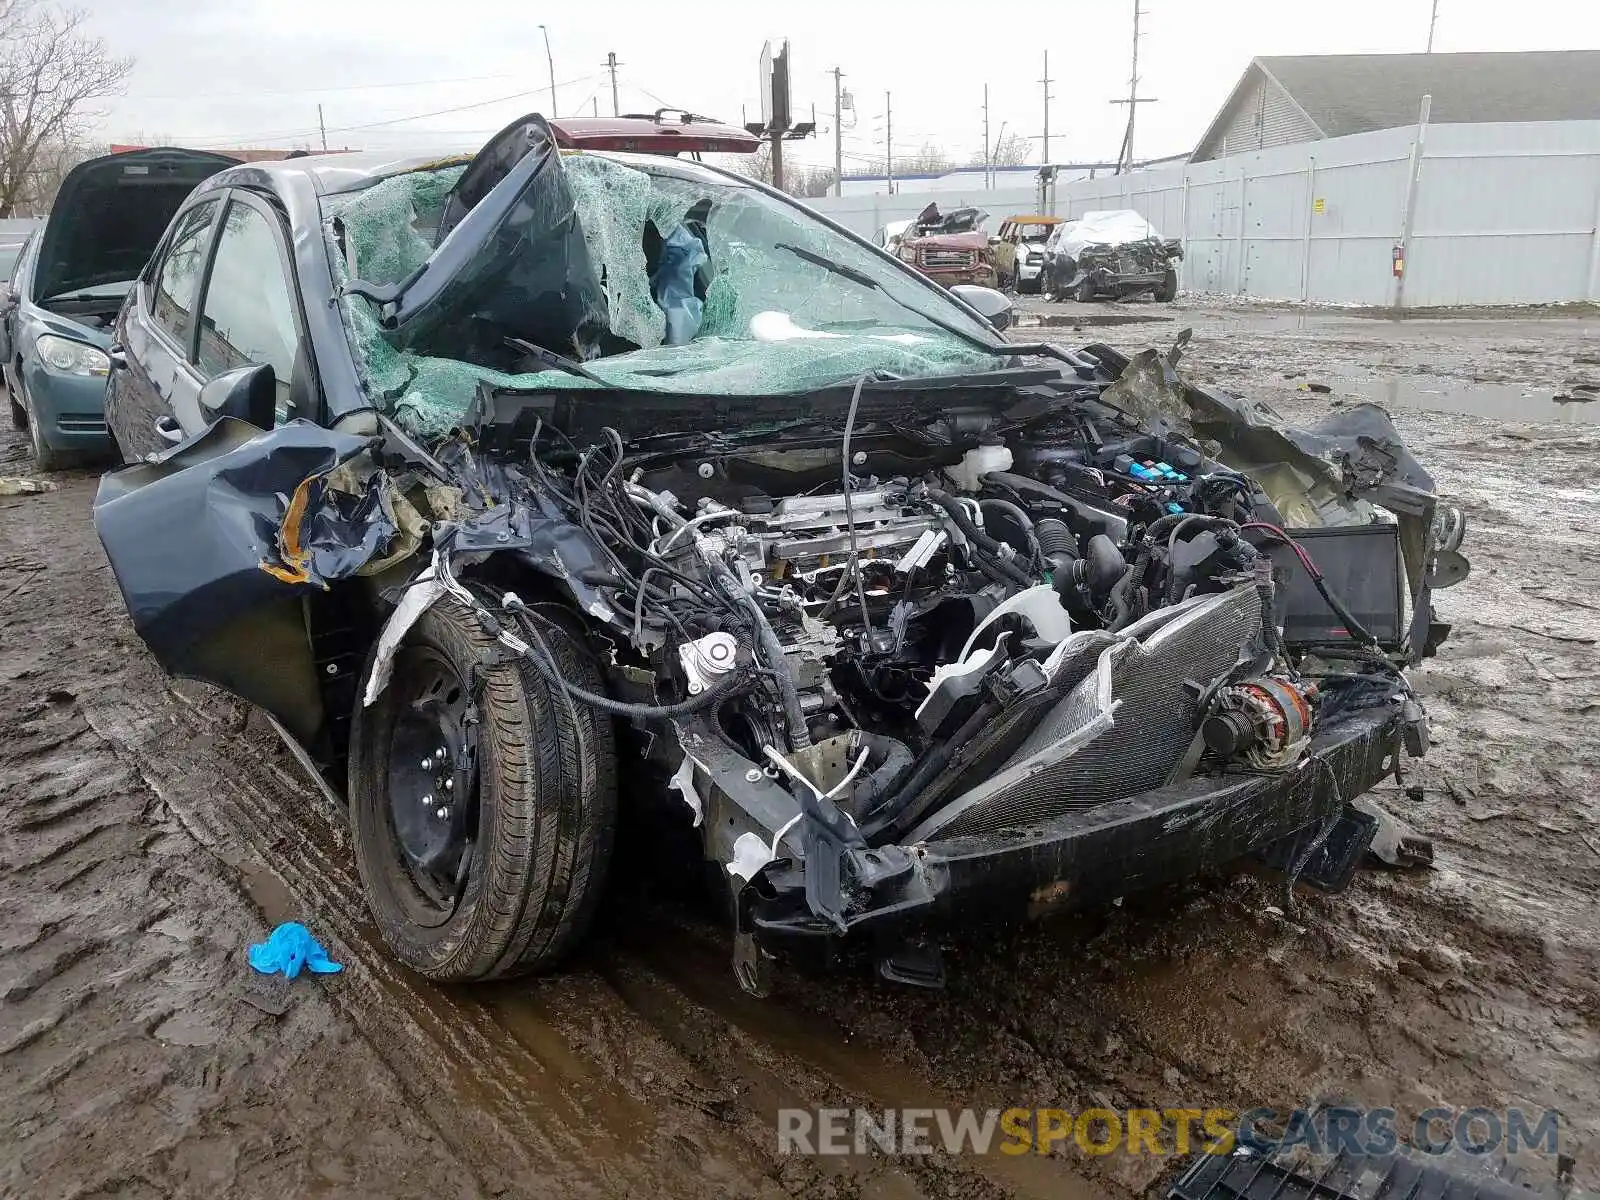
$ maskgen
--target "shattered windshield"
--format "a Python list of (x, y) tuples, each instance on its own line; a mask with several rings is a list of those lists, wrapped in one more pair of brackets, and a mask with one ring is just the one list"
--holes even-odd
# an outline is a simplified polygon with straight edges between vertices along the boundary
[[(581, 359), (592, 379), (487, 352), (463, 331), (459, 348), (436, 332), (423, 354), (384, 329), (377, 305), (362, 296), (345, 294), (341, 302), (358, 369), (375, 402), (419, 435), (439, 434), (458, 421), (482, 380), (523, 388), (609, 387), (733, 395), (772, 395), (836, 384), (867, 371), (909, 379), (991, 369), (1004, 361), (981, 347), (995, 340), (991, 328), (878, 253), (834, 231), (807, 213), (737, 179), (669, 159), (570, 154), (561, 156), (561, 171), (604, 303), (606, 327), (597, 347), (544, 345), (542, 349)], [(341, 286), (356, 278), (381, 285), (405, 281), (432, 255), (439, 216), (462, 169), (454, 166), (392, 177), (361, 191), (326, 198), (323, 212)]]

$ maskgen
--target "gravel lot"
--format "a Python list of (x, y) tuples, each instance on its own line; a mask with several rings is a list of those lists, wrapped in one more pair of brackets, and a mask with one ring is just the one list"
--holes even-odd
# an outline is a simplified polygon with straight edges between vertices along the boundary
[[(0, 498), (0, 1143), (0, 1194), (23, 1196), (624, 1196), (1023, 1197), (1152, 1195), (1172, 1163), (1114, 1155), (807, 1158), (777, 1155), (775, 1111), (809, 1106), (1286, 1106), (1332, 1096), (1414, 1113), (1433, 1104), (1557, 1108), (1581, 1183), (1600, 1183), (1600, 736), (1600, 501), (1593, 485), (1600, 404), (1553, 404), (1600, 377), (1600, 320), (1567, 316), (1383, 321), (1346, 314), (1206, 305), (1029, 305), (1054, 317), (1112, 312), (1135, 323), (1045, 332), (1069, 346), (1099, 339), (1129, 350), (1195, 328), (1185, 365), (1196, 380), (1253, 393), (1300, 417), (1363, 398), (1386, 398), (1416, 453), (1468, 517), (1472, 577), (1439, 600), (1454, 636), (1415, 678), (1435, 720), (1436, 748), (1414, 775), (1427, 791), (1420, 803), (1390, 785), (1377, 798), (1436, 842), (1437, 868), (1408, 874), (1365, 870), (1342, 896), (1305, 895), (1287, 919), (1279, 882), (1249, 872), (1133, 900), (1109, 913), (955, 936), (948, 951), (951, 985), (939, 995), (891, 990), (855, 973), (823, 982), (785, 973), (768, 1001), (746, 998), (732, 981), (725, 931), (680, 879), (635, 848), (590, 947), (564, 975), (473, 991), (437, 990), (395, 969), (367, 920), (342, 825), (257, 716), (203, 688), (168, 683), (135, 639), (89, 521), (93, 476), (65, 472), (53, 493)], [(243, 948), (285, 918), (306, 920), (346, 965), (345, 973), (274, 989), (251, 976)], [(0, 476), (29, 473), (23, 438), (0, 438)]]

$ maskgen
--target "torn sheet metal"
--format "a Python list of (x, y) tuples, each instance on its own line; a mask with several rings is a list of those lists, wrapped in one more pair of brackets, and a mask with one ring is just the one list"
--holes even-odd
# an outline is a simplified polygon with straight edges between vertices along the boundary
[(410, 584), (386, 622), (378, 638), (371, 667), (364, 687), (362, 707), (370, 707), (384, 691), (391, 677), (395, 655), (406, 634), (423, 614), (446, 593), (446, 585), (438, 578), (431, 565)]
[(670, 786), (677, 790), (693, 813), (693, 826), (698, 829), (703, 823), (704, 803), (695, 785), (695, 762), (686, 754), (678, 769), (669, 781)]
[(376, 476), (362, 496), (328, 490), (328, 473), (368, 449), (371, 439), (294, 421), (266, 433), (242, 421), (224, 418), (196, 437), (157, 458), (104, 476), (92, 515), (138, 633), (165, 668), (176, 675), (207, 680), (265, 708), (306, 744), (323, 728), (322, 704), (305, 631), (301, 597), (354, 574), (374, 555), (382, 552), (395, 533)]

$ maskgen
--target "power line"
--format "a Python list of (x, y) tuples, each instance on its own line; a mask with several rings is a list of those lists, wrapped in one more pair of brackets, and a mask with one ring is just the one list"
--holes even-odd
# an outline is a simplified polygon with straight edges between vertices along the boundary
[[(461, 105), (347, 126), (328, 128), (329, 133), (345, 133), (385, 127), (433, 117), (478, 109), (533, 96), (546, 89), (539, 88)], [(320, 132), (316, 127), (246, 133), (230, 133), (187, 136), (181, 140), (193, 144), (204, 142), (239, 142), (308, 136)], [(595, 74), (557, 83), (557, 88), (594, 80)]]
[(521, 77), (512, 73), (477, 76), (345, 85), (320, 86), (288, 89), (255, 89), (237, 92), (198, 92), (155, 94), (128, 94), (122, 99), (155, 100), (189, 100), (194, 99), (314, 94), (413, 87), (494, 80)]

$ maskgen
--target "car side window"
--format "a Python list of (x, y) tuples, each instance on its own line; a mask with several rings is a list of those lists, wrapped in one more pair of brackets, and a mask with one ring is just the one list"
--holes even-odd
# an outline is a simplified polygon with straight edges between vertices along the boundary
[(300, 337), (295, 318), (293, 294), (279, 250), (278, 235), (268, 217), (255, 208), (235, 200), (225, 217), (202, 307), (198, 360), (201, 373), (207, 379), (245, 365), (270, 364), (275, 371), (277, 392), (276, 419), (280, 424), (290, 417), (292, 384), (300, 351)]
[(196, 206), (185, 213), (180, 219), (151, 289), (149, 306), (153, 320), (182, 346), (187, 347), (193, 326), (193, 307), (212, 224), (221, 202), (213, 200)]
[(32, 247), (32, 236), (23, 244), (17, 252), (8, 275), (8, 290), (12, 292), (19, 291), (19, 283), (30, 251)]

